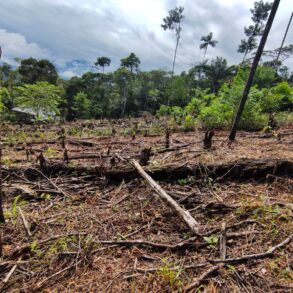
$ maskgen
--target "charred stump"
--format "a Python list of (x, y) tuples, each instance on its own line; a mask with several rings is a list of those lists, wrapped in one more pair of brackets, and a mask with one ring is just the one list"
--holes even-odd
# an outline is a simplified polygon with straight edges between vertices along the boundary
[(171, 134), (169, 129), (170, 128), (166, 127), (165, 132), (165, 147), (167, 150), (170, 146), (170, 138)]
[(214, 130), (208, 130), (205, 132), (205, 136), (203, 141), (204, 147), (204, 149), (211, 149), (212, 145), (212, 137), (213, 137), (215, 133), (214, 134)]
[(140, 162), (139, 160), (140, 165), (144, 166), (148, 165), (148, 163), (150, 159), (151, 153), (151, 148), (146, 148), (142, 150), (140, 156)]

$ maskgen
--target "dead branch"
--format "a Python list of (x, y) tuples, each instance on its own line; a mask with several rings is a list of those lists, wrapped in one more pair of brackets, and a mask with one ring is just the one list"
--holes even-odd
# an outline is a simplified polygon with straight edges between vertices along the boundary
[(18, 261), (19, 262), (16, 262), (7, 274), (4, 280), (3, 281), (4, 284), (6, 284), (9, 280), (12, 275), (16, 269), (18, 265), (21, 260), (21, 256)]
[(27, 236), (31, 237), (32, 235), (30, 231), (30, 226), (23, 213), (21, 208), (19, 206), (18, 208), (19, 212), (24, 226), (26, 231)]
[(219, 270), (220, 266), (221, 265), (217, 265), (210, 268), (202, 274), (199, 278), (195, 278), (192, 283), (185, 287), (183, 291), (184, 292), (188, 292), (194, 289), (195, 288), (199, 287), (202, 283), (204, 281), (212, 275)]
[(276, 250), (286, 246), (288, 244), (293, 240), (293, 234), (291, 234), (291, 235), (284, 240), (284, 241), (273, 247), (267, 250), (266, 252), (248, 255), (245, 255), (241, 257), (232, 258), (226, 259), (224, 260), (222, 259), (208, 260), (212, 263), (236, 263), (245, 261), (249, 260), (260, 259), (272, 256)]
[(135, 160), (133, 158), (130, 162), (136, 169), (139, 173), (148, 183), (165, 202), (170, 206), (172, 210), (174, 210), (181, 219), (186, 223), (189, 228), (194, 234), (199, 235), (200, 233), (200, 224), (193, 218), (189, 212), (179, 206), (173, 198), (167, 194), (165, 190), (162, 189), (160, 185), (153, 180), (143, 169), (139, 163)]
[(222, 223), (222, 229), (220, 237), (220, 255), (221, 259), (225, 260), (226, 258), (227, 249), (226, 244), (226, 224), (224, 223)]

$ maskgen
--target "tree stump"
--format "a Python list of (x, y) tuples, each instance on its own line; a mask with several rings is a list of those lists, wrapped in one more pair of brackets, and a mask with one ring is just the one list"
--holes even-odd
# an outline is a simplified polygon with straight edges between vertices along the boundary
[(214, 130), (208, 130), (205, 132), (205, 136), (203, 141), (204, 145), (204, 149), (211, 149), (212, 145), (212, 137), (213, 137), (215, 133), (214, 134)]
[(168, 127), (166, 127), (165, 132), (165, 147), (167, 150), (170, 146), (170, 135), (171, 137), (170, 131)]
[(149, 159), (150, 161), (151, 152), (151, 148), (146, 148), (141, 151), (140, 159), (139, 163), (140, 161), (140, 165), (144, 166), (148, 165)]

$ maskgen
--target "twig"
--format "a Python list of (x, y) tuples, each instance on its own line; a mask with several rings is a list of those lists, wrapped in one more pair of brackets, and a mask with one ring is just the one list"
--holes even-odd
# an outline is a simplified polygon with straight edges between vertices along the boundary
[[(88, 233), (82, 232), (75, 232), (73, 233), (64, 234), (56, 235), (54, 236), (43, 240), (37, 241), (38, 246), (39, 245), (42, 245), (54, 240), (65, 237), (81, 235), (88, 235)], [(13, 250), (10, 256), (11, 257), (15, 255), (24, 252), (22, 251), (30, 250), (31, 248), (31, 243), (27, 243), (29, 244), (26, 244)]]
[(40, 174), (47, 180), (48, 180), (51, 185), (57, 190), (65, 197), (69, 197), (70, 196), (66, 193), (57, 185), (49, 178), (42, 172), (40, 170), (36, 169), (33, 170), (37, 171)]
[(241, 257), (231, 258), (223, 260), (224, 259), (220, 259), (208, 260), (212, 263), (235, 263), (249, 260), (256, 259), (260, 259), (272, 256), (276, 250), (285, 246), (290, 243), (293, 239), (293, 234), (291, 234), (291, 235), (284, 240), (284, 241), (273, 247), (267, 250), (266, 252), (248, 255), (245, 255)]
[(199, 278), (195, 278), (191, 284), (184, 288), (183, 292), (188, 292), (195, 288), (200, 286), (203, 281), (204, 281), (217, 271), (220, 267), (220, 265), (215, 265), (217, 266), (213, 266), (203, 273)]
[[(43, 280), (38, 283), (37, 284), (36, 286), (32, 288), (30, 292), (33, 292), (42, 288), (48, 281), (57, 276), (75, 267), (76, 267), (76, 263), (73, 264), (53, 274), (47, 278)], [(78, 264), (82, 261), (80, 260), (77, 264)]]
[(31, 231), (30, 230), (30, 226), (23, 213), (21, 208), (19, 206), (18, 208), (19, 212), (24, 226), (26, 231), (27, 236), (31, 237), (32, 235)]
[(4, 284), (6, 284), (9, 280), (12, 275), (16, 269), (19, 263), (20, 262), (22, 257), (20, 257), (18, 261), (19, 262), (16, 262), (7, 274), (4, 280), (3, 281)]
[(222, 224), (222, 230), (220, 238), (220, 255), (221, 259), (225, 260), (226, 258), (227, 249), (226, 246), (226, 226), (225, 222), (223, 223)]

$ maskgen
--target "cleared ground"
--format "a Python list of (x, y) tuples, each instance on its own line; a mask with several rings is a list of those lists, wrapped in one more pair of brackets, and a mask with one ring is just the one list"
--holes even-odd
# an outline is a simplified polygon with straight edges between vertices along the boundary
[[(3, 257), (0, 267), (2, 292), (178, 292), (184, 291), (205, 292), (292, 292), (292, 260), (293, 158), (293, 129), (289, 126), (280, 128), (274, 134), (239, 132), (237, 142), (231, 145), (226, 144), (227, 132), (221, 131), (216, 132), (211, 150), (203, 150), (203, 131), (183, 132), (178, 129), (172, 130), (169, 148), (166, 148), (164, 122), (152, 119), (142, 120), (107, 121), (76, 123), (35, 129), (27, 126), (22, 129), (7, 124), (4, 129), (3, 164), (4, 206), (7, 223), (3, 226)], [(142, 150), (149, 147), (153, 149), (149, 164), (144, 168), (179, 205), (187, 210), (201, 226), (201, 235), (193, 235), (186, 225), (123, 158), (139, 159)], [(45, 160), (45, 166), (35, 159), (42, 153)], [(23, 225), (26, 220), (28, 224), (28, 229)]]

